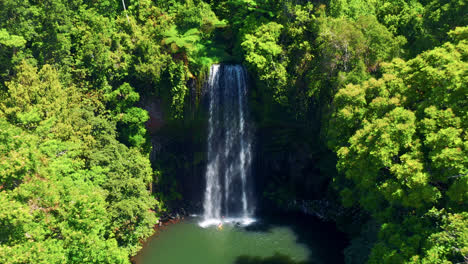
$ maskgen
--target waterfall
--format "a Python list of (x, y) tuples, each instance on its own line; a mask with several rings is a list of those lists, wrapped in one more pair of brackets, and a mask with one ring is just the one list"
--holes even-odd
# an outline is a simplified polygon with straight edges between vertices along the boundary
[(251, 200), (251, 184), (250, 180), (252, 152), (252, 134), (249, 121), (247, 98), (247, 84), (245, 68), (239, 65), (216, 65), (211, 66), (210, 72), (207, 84), (209, 103), (208, 136), (206, 178), (206, 187), (203, 206), (204, 210), (204, 221), (201, 226), (215, 224), (221, 221), (234, 221), (246, 224), (252, 221), (253, 207)]

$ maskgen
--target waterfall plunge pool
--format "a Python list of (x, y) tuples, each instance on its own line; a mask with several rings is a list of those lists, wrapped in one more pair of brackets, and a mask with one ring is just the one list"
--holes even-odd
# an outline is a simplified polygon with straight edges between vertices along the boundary
[[(206, 188), (203, 203), (203, 217), (187, 219), (157, 232), (144, 246), (133, 261), (139, 264), (339, 264), (344, 262), (342, 252), (347, 240), (338, 232), (334, 226), (303, 215), (267, 217), (256, 219), (251, 218), (255, 209), (251, 166), (253, 153), (254, 135), (252, 122), (249, 116), (247, 94), (248, 88), (247, 73), (244, 67), (239, 65), (216, 64), (211, 66), (209, 77), (206, 86), (209, 103), (208, 135), (207, 146)], [(217, 227), (221, 218), (223, 229)], [(244, 216), (237, 219), (232, 216)]]
[(247, 226), (237, 225), (233, 223), (224, 223), (221, 231), (214, 225), (203, 228), (199, 224), (202, 219), (193, 216), (179, 223), (171, 225), (162, 230), (158, 230), (156, 234), (146, 242), (143, 248), (133, 260), (138, 264), (337, 264), (344, 263), (342, 252), (347, 242), (345, 236), (337, 231), (334, 225), (329, 223), (324, 223), (316, 219), (299, 215), (262, 218)]

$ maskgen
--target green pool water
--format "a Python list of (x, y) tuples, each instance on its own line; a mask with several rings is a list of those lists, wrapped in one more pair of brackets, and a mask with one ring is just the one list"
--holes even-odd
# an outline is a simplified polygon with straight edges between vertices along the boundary
[(218, 230), (216, 226), (203, 228), (198, 225), (200, 220), (196, 218), (187, 219), (180, 223), (172, 225), (160, 231), (146, 243), (144, 247), (135, 259), (137, 264), (323, 264), (335, 264), (343, 263), (343, 257), (341, 252), (345, 243), (343, 236), (336, 232), (333, 226), (314, 220), (304, 220), (299, 217), (287, 217), (289, 218), (262, 219), (246, 227), (242, 227), (231, 224), (224, 224), (222, 230)]

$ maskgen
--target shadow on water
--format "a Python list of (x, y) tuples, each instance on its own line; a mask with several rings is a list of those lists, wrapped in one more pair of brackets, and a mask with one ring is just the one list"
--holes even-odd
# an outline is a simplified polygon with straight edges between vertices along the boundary
[(262, 264), (327, 264), (331, 263), (336, 264), (340, 264), (344, 263), (344, 258), (343, 251), (349, 242), (345, 234), (337, 230), (336, 226), (332, 223), (328, 222), (324, 222), (314, 217), (309, 216), (305, 216), (301, 214), (291, 214), (289, 215), (272, 215), (262, 217), (262, 220), (255, 223), (244, 228), (244, 230), (252, 232), (269, 232), (273, 229), (279, 227), (283, 227), (291, 229), (296, 236), (296, 242), (305, 246), (310, 252), (309, 258), (305, 261), (295, 261), (292, 257), (278, 253), (272, 256), (263, 258), (263, 257), (242, 255), (237, 258), (235, 264), (249, 264), (253, 263)]
[(344, 263), (343, 250), (348, 241), (345, 235), (337, 231), (333, 223), (325, 223), (315, 218), (307, 217), (303, 215), (283, 215), (263, 216), (258, 218), (257, 222), (245, 227), (228, 224), (220, 230), (215, 227), (203, 228), (199, 227), (199, 218), (188, 219), (163, 230), (146, 244), (144, 249), (133, 259), (134, 263), (149, 264), (184, 264), (188, 263), (195, 264), (339, 264)]
[(253, 256), (240, 256), (236, 259), (235, 264), (316, 264), (310, 262), (302, 261), (298, 262), (293, 260), (291, 257), (277, 253), (275, 255), (268, 257), (263, 257), (265, 258)]

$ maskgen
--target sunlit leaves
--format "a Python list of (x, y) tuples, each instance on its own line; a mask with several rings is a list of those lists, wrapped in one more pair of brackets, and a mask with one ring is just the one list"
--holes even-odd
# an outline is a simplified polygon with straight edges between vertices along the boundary
[(0, 117), (0, 187), (1, 185), (0, 192), (3, 189), (10, 189), (20, 184), (25, 177), (30, 176), (36, 172), (39, 161), (39, 155), (35, 148), (38, 141), (37, 137), (30, 135), (26, 132), (22, 131), (20, 128), (13, 126)]
[(22, 47), (26, 44), (26, 40), (23, 37), (9, 34), (5, 29), (0, 29), (0, 44), (8, 48), (18, 48)]
[(287, 81), (287, 73), (285, 67), (285, 61), (282, 61), (282, 48), (278, 43), (279, 37), (281, 33), (282, 25), (274, 22), (270, 22), (257, 28), (255, 34), (246, 34), (241, 45), (245, 53), (245, 59), (251, 69), (256, 71), (258, 74), (260, 79), (266, 82), (267, 86), (274, 91), (274, 96), (277, 101), (285, 103), (286, 98), (284, 89)]
[[(440, 47), (426, 52), (407, 62), (398, 59), (389, 64), (383, 65), (384, 72), (381, 78), (369, 80), (358, 85), (349, 85), (339, 90), (334, 99), (335, 112), (332, 116), (329, 145), (336, 149), (339, 158), (337, 167), (346, 177), (354, 182), (354, 188), (342, 192), (343, 198), (359, 193), (360, 198), (350, 200), (356, 201), (383, 223), (379, 241), (374, 245), (369, 263), (449, 263), (446, 261), (462, 261), (460, 253), (450, 253), (447, 249), (447, 245), (456, 244), (459, 252), (461, 247), (466, 247), (465, 230), (459, 226), (448, 241), (439, 238), (445, 233), (439, 233), (441, 223), (447, 226), (459, 222), (455, 216), (463, 207), (467, 197), (467, 180), (466, 176), (468, 168), (466, 122), (466, 71), (468, 67), (466, 59), (466, 42), (462, 40), (457, 43), (447, 43)], [(430, 214), (426, 214), (433, 206), (446, 208), (449, 213), (437, 221), (430, 220)], [(382, 211), (383, 204), (390, 206), (386, 211)]]
[(371, 16), (361, 16), (355, 21), (345, 18), (321, 18), (321, 24), (317, 44), (320, 50), (324, 66), (331, 72), (338, 70), (347, 72), (355, 67), (359, 67), (361, 60), (369, 71), (375, 71), (381, 62), (388, 60), (399, 55), (401, 45), (405, 43), (404, 38), (398, 37), (394, 37), (384, 25), (379, 24), (375, 17)]
[[(152, 210), (157, 205), (146, 188), (153, 177), (148, 158), (135, 149), (129, 149), (116, 140), (115, 124), (108, 112), (104, 112), (101, 104), (81, 93), (73, 86), (66, 87), (62, 84), (60, 74), (49, 65), (45, 65), (39, 70), (24, 61), (18, 68), (18, 75), (7, 84), (8, 89), (2, 96), (0, 111), (0, 202), (6, 206), (0, 206), (0, 263), (129, 263), (129, 254), (135, 254), (139, 247), (140, 240), (150, 235), (156, 218)], [(107, 95), (107, 102), (119, 114), (124, 113), (120, 121), (130, 129), (135, 126), (139, 129), (148, 118), (146, 111), (132, 106), (140, 98), (130, 85), (125, 84)], [(131, 136), (140, 136), (146, 134), (144, 130), (127, 132)], [(143, 143), (144, 139), (133, 138), (135, 146)]]
[(8, 98), (0, 106), (7, 118), (16, 124), (21, 124), (24, 128), (31, 129), (35, 128), (40, 122), (60, 113), (64, 110), (67, 104), (66, 88), (63, 88), (58, 78), (57, 73), (50, 65), (45, 65), (38, 73), (36, 68), (23, 61), (19, 68), (17, 77), (7, 84), (8, 90)]
[(176, 53), (182, 51), (189, 52), (193, 52), (195, 48), (195, 44), (200, 40), (200, 35), (199, 37), (200, 32), (195, 28), (190, 29), (182, 33), (181, 34), (175, 25), (167, 31), (163, 33), (165, 37), (161, 44), (168, 45), (173, 53)]
[(183, 114), (185, 99), (186, 94), (187, 96), (188, 88), (186, 84), (187, 78), (186, 74), (185, 67), (181, 62), (177, 63), (175, 62), (171, 62), (168, 69), (169, 71), (169, 81), (171, 85), (170, 96), (171, 94), (172, 100), (171, 104), (171, 109), (173, 113), (173, 117), (177, 119), (177, 118), (183, 118)]

